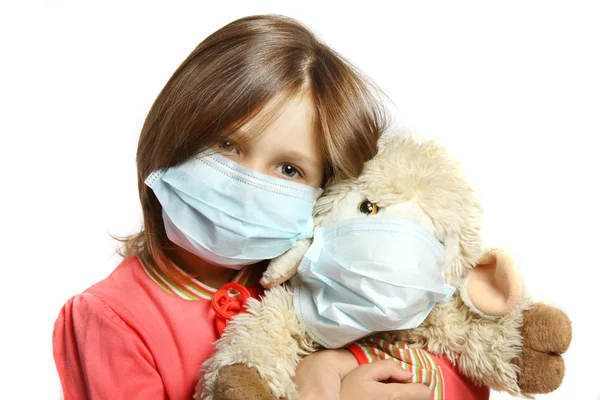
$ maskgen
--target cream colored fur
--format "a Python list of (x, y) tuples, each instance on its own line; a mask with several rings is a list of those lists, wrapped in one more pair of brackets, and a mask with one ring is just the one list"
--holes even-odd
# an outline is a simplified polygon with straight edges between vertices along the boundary
[[(431, 141), (423, 141), (413, 134), (402, 136), (387, 135), (381, 139), (379, 154), (366, 164), (361, 177), (332, 184), (318, 201), (314, 209), (315, 225), (324, 225), (351, 218), (399, 218), (412, 220), (431, 232), (446, 247), (445, 280), (459, 289), (450, 302), (436, 305), (423, 324), (419, 328), (388, 334), (419, 346), (423, 346), (433, 353), (444, 355), (457, 364), (464, 374), (492, 388), (518, 395), (517, 368), (509, 362), (520, 353), (522, 313), (532, 303), (522, 297), (514, 311), (502, 317), (485, 316), (469, 307), (461, 297), (461, 286), (483, 253), (481, 241), (482, 208), (474, 192), (458, 165), (446, 152), (444, 148)], [(308, 336), (295, 315), (290, 289), (283, 287), (276, 287), (266, 292), (262, 303), (252, 300), (249, 305), (247, 314), (241, 314), (233, 319), (218, 342), (215, 355), (204, 364), (205, 377), (203, 398), (211, 398), (212, 389), (220, 368), (237, 363), (256, 367), (277, 397), (292, 399), (298, 396), (292, 380), (295, 368), (301, 357), (315, 350), (317, 346)], [(264, 284), (274, 284), (281, 277), (294, 272), (306, 246), (302, 244), (290, 254), (273, 261), (264, 277)], [(379, 211), (376, 215), (366, 216), (358, 211), (358, 204), (366, 199), (378, 205)]]
[(263, 378), (267, 379), (275, 397), (294, 399), (299, 397), (292, 379), (296, 367), (301, 357), (316, 351), (317, 345), (307, 336), (294, 311), (292, 291), (288, 285), (276, 287), (266, 292), (261, 302), (254, 299), (249, 299), (246, 313), (239, 314), (228, 324), (222, 336), (216, 343), (215, 355), (204, 363), (202, 368), (204, 376), (203, 388), (197, 387), (198, 391), (204, 390), (202, 395), (194, 397), (212, 400), (212, 390), (220, 369), (228, 365), (241, 364), (256, 368)]

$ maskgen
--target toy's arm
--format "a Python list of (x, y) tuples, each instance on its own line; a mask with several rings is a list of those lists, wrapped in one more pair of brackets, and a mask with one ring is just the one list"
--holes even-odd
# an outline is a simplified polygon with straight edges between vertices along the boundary
[(297, 242), (295, 246), (285, 253), (275, 259), (271, 260), (260, 282), (263, 287), (267, 289), (277, 286), (291, 278), (295, 274), (304, 255), (310, 246), (311, 242), (309, 239), (304, 239)]

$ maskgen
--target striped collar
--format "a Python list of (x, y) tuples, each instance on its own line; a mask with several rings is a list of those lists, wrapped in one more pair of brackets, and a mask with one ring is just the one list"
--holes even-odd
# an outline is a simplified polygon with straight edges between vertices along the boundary
[[(174, 264), (172, 263), (174, 274), (180, 278), (176, 280), (168, 276), (156, 266), (154, 262), (147, 252), (144, 252), (137, 257), (141, 264), (143, 269), (148, 276), (165, 291), (170, 294), (178, 296), (186, 300), (212, 299), (212, 295), (218, 290), (207, 285), (192, 277)], [(247, 286), (252, 276), (252, 266), (247, 266), (240, 270), (233, 279), (232, 281)]]

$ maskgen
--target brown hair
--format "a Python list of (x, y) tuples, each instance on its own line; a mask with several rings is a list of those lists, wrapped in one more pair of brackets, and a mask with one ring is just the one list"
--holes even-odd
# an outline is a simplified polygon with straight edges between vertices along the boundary
[(146, 119), (139, 139), (137, 155), (138, 187), (142, 208), (144, 225), (141, 232), (122, 239), (124, 246), (119, 252), (123, 255), (137, 255), (146, 249), (164, 272), (170, 275), (164, 254), (164, 247), (168, 242), (163, 223), (160, 204), (151, 189), (143, 181), (152, 171), (180, 164), (234, 131), (257, 115), (278, 94), (285, 93), (291, 96), (301, 93), (309, 95), (315, 106), (314, 130), (325, 161), (325, 182), (333, 179), (359, 176), (365, 162), (377, 153), (377, 141), (387, 122), (385, 110), (380, 100), (381, 92), (344, 59), (317, 39), (308, 28), (292, 19), (280, 16), (264, 15), (241, 18), (226, 25), (203, 40), (178, 68), (157, 97)]

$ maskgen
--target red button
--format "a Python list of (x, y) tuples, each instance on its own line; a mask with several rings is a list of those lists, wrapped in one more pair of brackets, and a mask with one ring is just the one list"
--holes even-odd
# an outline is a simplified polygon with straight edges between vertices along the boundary
[[(231, 282), (223, 285), (212, 297), (212, 305), (217, 316), (223, 319), (228, 320), (243, 310), (243, 307), (251, 296), (247, 288), (238, 283)], [(231, 296), (228, 291), (230, 289), (238, 292), (236, 296)]]

